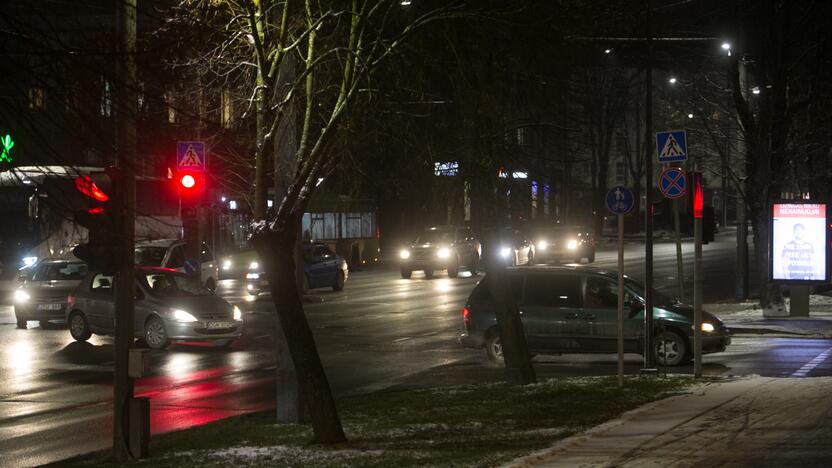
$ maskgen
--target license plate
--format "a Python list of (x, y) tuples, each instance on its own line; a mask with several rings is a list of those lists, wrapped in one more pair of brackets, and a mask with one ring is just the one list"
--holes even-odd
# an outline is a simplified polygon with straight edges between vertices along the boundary
[(229, 322), (206, 322), (206, 328), (211, 329), (218, 329), (229, 328), (233, 325)]
[(63, 304), (59, 303), (53, 303), (49, 304), (38, 304), (37, 309), (40, 310), (60, 310), (63, 306)]

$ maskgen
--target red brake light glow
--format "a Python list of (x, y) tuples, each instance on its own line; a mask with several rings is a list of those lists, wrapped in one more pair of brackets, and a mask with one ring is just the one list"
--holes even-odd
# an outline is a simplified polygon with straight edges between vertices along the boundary
[(90, 176), (83, 175), (85, 176), (80, 176), (75, 179), (75, 186), (78, 191), (87, 196), (101, 202), (107, 202), (109, 198), (94, 182)]
[(463, 307), (462, 311), (463, 319), (465, 326), (468, 327), (471, 325), (471, 320), (469, 310), (467, 307)]

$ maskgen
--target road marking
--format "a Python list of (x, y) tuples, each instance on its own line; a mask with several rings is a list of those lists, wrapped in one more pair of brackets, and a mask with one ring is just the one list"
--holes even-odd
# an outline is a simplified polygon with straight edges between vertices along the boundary
[(401, 338), (398, 339), (392, 341), (395, 343), (401, 342), (412, 339), (410, 338), (412, 337), (405, 337)]
[(820, 354), (810, 361), (804, 365), (798, 370), (791, 375), (791, 377), (806, 377), (808, 374), (810, 372), (824, 361), (832, 354), (832, 347), (831, 347)]

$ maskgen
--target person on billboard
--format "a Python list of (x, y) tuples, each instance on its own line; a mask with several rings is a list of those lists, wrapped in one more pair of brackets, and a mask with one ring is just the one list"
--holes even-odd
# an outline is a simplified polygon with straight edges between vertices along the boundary
[(800, 223), (795, 223), (793, 227), (793, 232), (794, 238), (783, 247), (781, 259), (782, 259), (783, 274), (785, 278), (795, 280), (814, 280), (814, 274), (812, 260), (814, 250), (813, 245), (804, 239), (805, 231), (805, 226)]

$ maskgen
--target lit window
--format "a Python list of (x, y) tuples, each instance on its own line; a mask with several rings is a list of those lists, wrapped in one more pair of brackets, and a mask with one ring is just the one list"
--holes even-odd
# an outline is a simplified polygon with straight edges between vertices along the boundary
[(230, 128), (232, 124), (232, 113), (233, 109), (232, 104), (232, 99), (230, 90), (227, 89), (222, 91), (221, 98), (221, 123), (224, 128)]
[(44, 88), (40, 87), (31, 87), (28, 91), (28, 104), (30, 110), (43, 110), (44, 106), (45, 96), (45, 92)]
[(175, 104), (175, 97), (171, 91), (166, 91), (164, 94), (164, 100), (167, 105), (168, 117), (168, 123), (176, 123), (176, 111), (174, 106)]
[(112, 88), (111, 84), (108, 80), (104, 79), (102, 81), (102, 92), (100, 104), (100, 115), (106, 117), (110, 117), (112, 114)]

